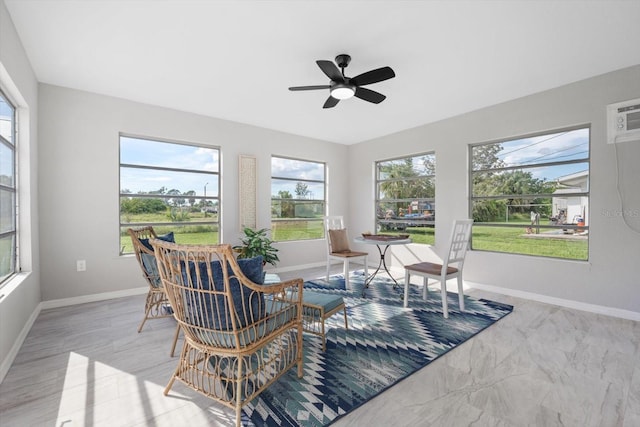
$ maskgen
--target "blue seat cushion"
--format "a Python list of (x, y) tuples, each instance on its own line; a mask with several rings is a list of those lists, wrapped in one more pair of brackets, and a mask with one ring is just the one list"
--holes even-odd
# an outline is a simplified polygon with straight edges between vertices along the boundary
[[(238, 335), (239, 340), (238, 344), (243, 348), (290, 323), (296, 318), (297, 308), (296, 304), (287, 303), (277, 300), (269, 299), (267, 302), (266, 314), (273, 316), (242, 329)], [(219, 347), (232, 348), (236, 347), (236, 341), (234, 335), (228, 331), (218, 330), (201, 330), (196, 333), (203, 342)]]
[[(230, 330), (232, 326), (229, 310), (226, 304), (224, 295), (219, 294), (215, 295), (195, 292), (187, 292), (186, 298), (186, 305), (191, 313), (188, 317), (193, 325), (220, 330)], [(266, 316), (264, 294), (260, 292), (254, 292), (248, 287), (241, 284), (235, 277), (230, 277), (229, 281), (236, 315), (236, 320), (241, 328)], [(237, 262), (242, 272), (248, 279), (257, 284), (263, 284), (264, 277), (263, 270), (263, 256), (259, 256), (252, 258), (238, 259)], [(189, 274), (194, 282), (197, 276), (196, 267), (201, 279), (201, 284), (193, 283), (191, 284), (205, 290), (212, 290), (209, 279), (206, 262), (195, 263), (190, 261), (188, 266)], [(217, 291), (224, 291), (224, 275), (219, 261), (211, 261), (211, 269), (213, 288)], [(227, 275), (232, 276), (233, 272), (229, 265)], [(184, 283), (188, 283), (185, 270), (183, 276)]]
[[(175, 243), (174, 234), (174, 232), (170, 232), (164, 235), (157, 236), (157, 239), (169, 242), (171, 243)], [(142, 245), (149, 249), (149, 250), (153, 252), (154, 250), (149, 241), (151, 239), (144, 238), (143, 239), (139, 239)]]
[[(142, 252), (140, 254), (141, 256), (142, 266), (146, 274), (149, 278), (153, 287), (160, 287), (161, 282), (157, 266), (155, 255)], [(163, 240), (168, 242), (175, 243), (173, 231), (166, 234), (158, 237), (159, 240)], [(139, 239), (140, 243), (151, 251), (155, 251), (149, 242), (149, 239)]]
[(150, 281), (152, 286), (156, 288), (160, 287), (161, 281), (159, 274), (157, 265), (157, 261), (154, 255), (149, 254), (145, 253), (141, 253), (141, 258), (144, 270)]
[[(328, 294), (310, 291), (305, 290), (303, 294), (303, 305), (311, 304), (317, 306), (323, 307), (325, 313), (329, 312), (335, 309), (344, 303), (343, 297), (339, 295)], [(311, 309), (305, 306), (303, 312), (307, 315), (312, 315)]]

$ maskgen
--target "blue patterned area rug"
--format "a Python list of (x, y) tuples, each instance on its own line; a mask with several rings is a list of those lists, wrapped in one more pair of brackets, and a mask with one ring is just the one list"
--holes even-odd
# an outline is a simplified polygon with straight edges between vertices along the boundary
[(319, 280), (305, 282), (305, 289), (343, 295), (347, 307), (349, 330), (344, 328), (344, 319), (340, 312), (327, 320), (327, 351), (322, 353), (320, 336), (304, 334), (304, 378), (298, 379), (294, 367), (243, 408), (243, 426), (327, 426), (485, 329), (511, 312), (513, 306), (465, 296), (465, 312), (458, 311), (457, 294), (449, 294), (449, 319), (443, 319), (439, 289), (430, 291), (428, 301), (424, 302), (421, 297), (422, 287), (410, 286), (409, 309), (402, 308), (403, 284), (393, 290), (392, 281), (377, 277), (368, 287), (365, 298), (361, 297), (364, 279), (361, 273), (350, 276), (350, 289), (346, 290), (343, 276), (332, 276), (329, 281)]

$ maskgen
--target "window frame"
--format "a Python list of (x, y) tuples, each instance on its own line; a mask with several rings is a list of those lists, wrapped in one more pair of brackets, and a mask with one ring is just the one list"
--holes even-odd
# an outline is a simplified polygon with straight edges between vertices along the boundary
[[(324, 239), (324, 234), (323, 217), (327, 215), (327, 204), (328, 188), (327, 183), (328, 179), (328, 166), (326, 162), (273, 154), (271, 157), (271, 190), (270, 205), (271, 217), (272, 239), (276, 242), (304, 241)], [(299, 199), (295, 198), (289, 199), (283, 199), (278, 197), (274, 197), (273, 190), (274, 180), (318, 184), (322, 184), (323, 190), (323, 199)], [(322, 206), (322, 215), (318, 218), (301, 218), (293, 217), (279, 218), (273, 216), (274, 201), (281, 201), (288, 200), (294, 201), (307, 200), (312, 203), (320, 203)], [(297, 177), (295, 178), (274, 175), (273, 164), (273, 159), (278, 159), (322, 165), (323, 173), (323, 180), (301, 178)], [(318, 237), (298, 238), (294, 239), (282, 240), (278, 240), (277, 223), (284, 222), (317, 222), (320, 227), (321, 233)]]
[[(590, 123), (577, 125), (513, 136), (490, 141), (468, 144), (468, 202), (469, 218), (473, 218), (474, 202), (486, 200), (519, 199), (551, 199), (550, 205), (553, 214), (553, 206), (554, 192), (548, 193), (505, 194), (493, 195), (474, 195), (474, 176), (481, 173), (487, 173), (521, 171), (530, 171), (540, 168), (586, 163), (586, 191), (571, 191), (560, 193), (564, 197), (586, 197), (586, 213), (590, 216), (591, 160), (592, 129)], [(560, 160), (512, 165), (501, 167), (474, 170), (474, 164), (473, 151), (475, 147), (502, 144), (532, 138), (557, 135), (580, 130), (586, 130), (588, 134), (587, 149), (587, 156), (568, 160)], [(522, 224), (507, 224), (493, 221), (481, 222), (474, 220), (473, 224), (470, 250), (543, 258), (547, 258), (581, 262), (589, 260), (590, 227), (589, 222), (582, 224), (540, 224), (539, 215), (537, 221), (531, 220), (531, 227), (528, 229), (537, 234), (536, 230), (571, 230), (575, 232), (586, 231), (586, 258), (576, 258), (544, 255), (510, 251), (503, 251), (492, 249), (482, 249), (474, 246), (473, 234), (475, 229), (487, 227), (522, 229)], [(513, 205), (514, 206), (543, 206), (534, 204)], [(563, 176), (571, 176), (584, 171), (571, 173)]]
[[(118, 137), (119, 155), (118, 205), (119, 209), (119, 255), (131, 255), (132, 251), (124, 251), (122, 241), (130, 238), (123, 230), (145, 226), (162, 227), (173, 226), (178, 227), (200, 225), (209, 225), (217, 228), (217, 241), (207, 242), (209, 244), (219, 244), (221, 240), (222, 207), (221, 186), (222, 175), (221, 160), (221, 147), (162, 138), (136, 135), (127, 133), (120, 133)], [(217, 186), (214, 192), (214, 196), (206, 195), (206, 189), (209, 185), (209, 181), (205, 185), (203, 195), (194, 195), (195, 199), (208, 202), (204, 208), (206, 217), (208, 203), (213, 203), (213, 206), (217, 206), (217, 216), (212, 215), (210, 220), (193, 222), (187, 221), (152, 221), (130, 222), (123, 221), (123, 216), (121, 210), (121, 205), (123, 198), (154, 199), (163, 199), (170, 208), (168, 201), (177, 196), (173, 194), (139, 194), (122, 192), (122, 174), (123, 168), (136, 169), (174, 173), (183, 173), (204, 174), (216, 176)], [(178, 145), (195, 148), (201, 148), (217, 151), (218, 160), (217, 171), (213, 172), (205, 170), (152, 165), (142, 165), (122, 162), (122, 138), (141, 140), (153, 143)], [(190, 197), (181, 193), (182, 198)]]
[[(376, 160), (374, 164), (374, 183), (375, 187), (374, 204), (374, 216), (375, 220), (374, 224), (376, 232), (384, 234), (405, 233), (408, 227), (425, 227), (433, 230), (433, 241), (429, 238), (422, 242), (415, 238), (413, 243), (435, 245), (436, 211), (436, 186), (437, 158), (435, 150), (431, 150), (423, 152), (410, 154), (386, 159)], [(433, 173), (408, 178), (406, 177), (386, 179), (381, 179), (381, 164), (396, 161), (405, 161), (408, 159), (414, 159), (429, 156), (431, 157), (433, 161)], [(433, 197), (390, 198), (392, 199), (381, 198), (381, 188), (383, 184), (388, 182), (413, 181), (418, 181), (423, 179), (427, 179), (433, 184)], [(406, 203), (411, 206), (414, 202), (428, 204), (430, 210), (434, 211), (432, 219), (421, 219), (413, 220), (399, 219), (399, 212), (395, 212), (395, 219), (380, 218), (378, 210), (382, 203)]]
[(18, 109), (16, 105), (0, 87), (0, 97), (11, 110), (11, 115), (10, 120), (11, 124), (10, 141), (0, 134), (0, 144), (9, 149), (12, 157), (11, 162), (11, 184), (3, 183), (0, 179), (0, 189), (13, 194), (13, 202), (11, 206), (10, 218), (11, 227), (6, 231), (0, 231), (0, 238), (12, 237), (12, 241), (10, 250), (11, 254), (11, 258), (9, 261), (9, 268), (6, 275), (0, 278), (0, 287), (4, 286), (12, 278), (20, 271), (19, 252), (19, 218), (18, 165)]

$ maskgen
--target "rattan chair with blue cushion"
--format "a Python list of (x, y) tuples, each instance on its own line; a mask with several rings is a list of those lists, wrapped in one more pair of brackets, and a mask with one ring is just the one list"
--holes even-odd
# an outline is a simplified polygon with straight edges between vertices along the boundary
[[(138, 332), (141, 332), (147, 320), (161, 318), (172, 317), (172, 309), (162, 286), (153, 249), (149, 241), (151, 239), (159, 239), (171, 242), (174, 242), (174, 234), (171, 232), (165, 235), (158, 236), (151, 225), (137, 228), (129, 228), (127, 231), (132, 241), (134, 252), (139, 264), (144, 278), (149, 287), (145, 303), (145, 312), (144, 317), (138, 328)], [(170, 355), (173, 356), (179, 334), (179, 325), (175, 332)]]
[(263, 391), (293, 366), (297, 365), (297, 375), (301, 378), (303, 374), (302, 353), (302, 305), (303, 279), (297, 279), (271, 284), (261, 284), (264, 279), (262, 257), (236, 260), (230, 245), (179, 245), (158, 240), (152, 240), (162, 283), (185, 338), (178, 365), (164, 392), (167, 396), (176, 378), (201, 394), (236, 410), (236, 424), (240, 427), (242, 407)]

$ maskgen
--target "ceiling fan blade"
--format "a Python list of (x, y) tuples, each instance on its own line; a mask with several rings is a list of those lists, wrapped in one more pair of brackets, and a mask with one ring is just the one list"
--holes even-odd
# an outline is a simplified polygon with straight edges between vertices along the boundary
[(339, 99), (334, 98), (331, 96), (329, 96), (325, 103), (324, 102), (323, 108), (332, 108), (336, 106), (339, 102)]
[(350, 79), (350, 83), (360, 86), (366, 85), (379, 82), (395, 77), (395, 73), (391, 68), (387, 66), (366, 72), (359, 75)]
[(344, 78), (342, 74), (338, 68), (333, 62), (325, 60), (317, 60), (316, 62), (320, 68), (332, 81), (339, 82), (344, 82)]
[(373, 103), (378, 104), (384, 100), (386, 96), (380, 93), (361, 87), (356, 88), (355, 96), (366, 101)]
[(307, 86), (289, 87), (290, 92), (291, 91), (301, 91), (310, 90), (329, 89), (331, 85), (316, 85), (314, 86)]

